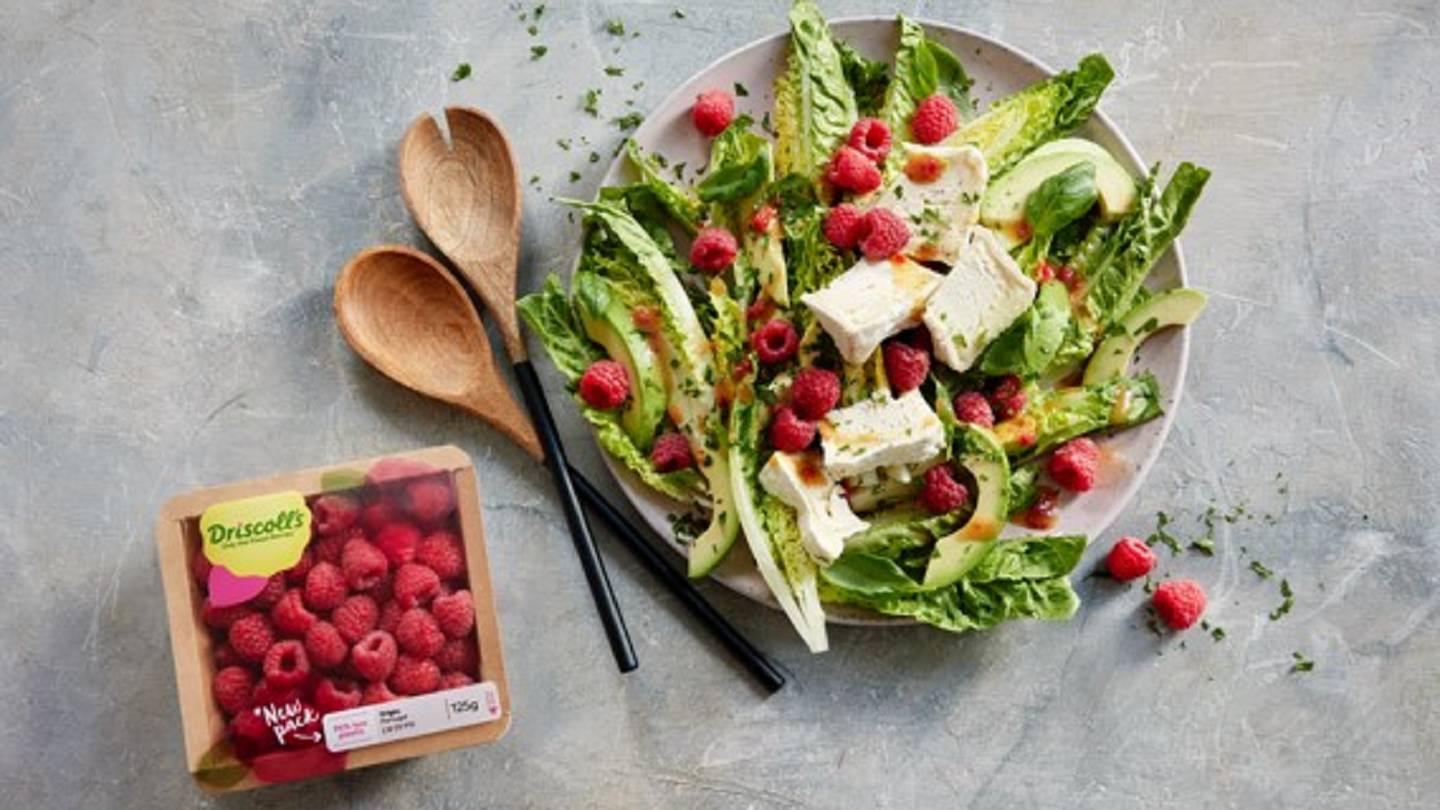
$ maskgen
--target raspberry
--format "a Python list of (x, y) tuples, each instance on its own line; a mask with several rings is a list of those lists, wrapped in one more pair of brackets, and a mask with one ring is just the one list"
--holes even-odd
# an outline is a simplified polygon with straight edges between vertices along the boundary
[(799, 345), (799, 337), (794, 327), (787, 321), (776, 319), (769, 321), (751, 335), (751, 344), (761, 361), (767, 364), (774, 364), (788, 360), (797, 353)]
[(317, 621), (306, 632), (304, 638), (304, 647), (311, 662), (318, 667), (333, 668), (343, 663), (348, 653), (350, 645), (333, 624), (323, 621)]
[(694, 463), (689, 443), (681, 433), (672, 432), (663, 434), (657, 438), (651, 452), (651, 461), (657, 471), (664, 473), (673, 472), (691, 467)]
[(243, 660), (251, 662), (262, 661), (275, 639), (274, 630), (265, 614), (255, 613), (237, 620), (231, 627), (228, 634), (228, 640), (235, 653)]
[(320, 562), (312, 567), (305, 580), (304, 595), (304, 603), (309, 609), (319, 612), (327, 612), (339, 606), (348, 595), (345, 577), (341, 568), (333, 563)]
[(934, 94), (922, 100), (917, 106), (910, 120), (911, 135), (916, 142), (927, 145), (935, 144), (941, 142), (956, 130), (959, 124), (959, 112), (953, 101), (947, 97), (939, 94)]
[(220, 644), (215, 648), (214, 657), (215, 665), (217, 669), (221, 669), (231, 666), (237, 666), (245, 663), (244, 659), (240, 656), (231, 643), (227, 641)]
[(202, 589), (202, 592), (208, 588), (208, 584), (209, 578), (213, 565), (203, 552), (198, 551), (192, 556), (190, 568), (192, 576), (196, 585)]
[(361, 522), (365, 529), (373, 533), (378, 531), (385, 526), (398, 520), (401, 516), (399, 507), (391, 501), (382, 499), (369, 504), (361, 511)]
[(716, 89), (699, 94), (691, 111), (692, 121), (702, 135), (713, 138), (725, 131), (734, 119), (734, 99), (730, 94), (722, 90)]
[(449, 672), (442, 674), (440, 682), (440, 690), (446, 690), (453, 689), (475, 684), (474, 678), (462, 672)]
[(217, 704), (228, 714), (234, 715), (250, 707), (255, 684), (254, 674), (247, 668), (236, 666), (230, 666), (219, 670), (212, 679), (212, 693)]
[(392, 568), (413, 561), (416, 547), (421, 539), (421, 531), (414, 525), (407, 522), (395, 522), (384, 527), (375, 535), (374, 544), (386, 557)]
[(462, 541), (455, 533), (445, 530), (433, 532), (422, 539), (416, 548), (414, 561), (430, 567), (443, 580), (455, 580), (464, 577), (466, 570), (465, 550)]
[(963, 506), (969, 499), (967, 487), (955, 480), (951, 467), (942, 464), (932, 467), (925, 472), (923, 489), (920, 496), (922, 504), (932, 513), (939, 514), (950, 512)]
[(1156, 556), (1144, 542), (1132, 536), (1122, 536), (1115, 544), (1107, 555), (1106, 564), (1109, 573), (1118, 581), (1129, 581), (1146, 575), (1152, 570), (1156, 562)]
[(875, 118), (861, 118), (853, 125), (847, 141), (848, 146), (858, 151), (877, 164), (885, 160), (890, 151), (892, 143), (892, 135), (887, 125)]
[(472, 634), (465, 637), (448, 640), (435, 657), (436, 662), (443, 672), (463, 672), (469, 674), (476, 674), (479, 670), (479, 654), (475, 638)]
[(270, 611), (270, 619), (276, 629), (283, 635), (294, 638), (301, 637), (318, 618), (305, 606), (302, 589), (292, 588), (282, 597)]
[(241, 712), (233, 717), (228, 726), (228, 735), (235, 743), (237, 757), (247, 758), (268, 752), (278, 747), (278, 742), (259, 711), (250, 710)]
[(625, 402), (630, 390), (630, 383), (627, 371), (620, 363), (610, 360), (599, 360), (591, 365), (583, 374), (578, 384), (578, 391), (583, 401), (589, 406), (598, 410), (608, 410), (618, 407)]
[(252, 699), (252, 708), (270, 705), (282, 705), (290, 702), (300, 697), (298, 689), (292, 686), (278, 686), (262, 679), (255, 688)]
[(777, 217), (778, 212), (775, 204), (767, 204), (755, 209), (749, 221), (749, 225), (752, 231), (759, 234), (766, 234)]
[(1080, 437), (1067, 442), (1056, 450), (1047, 464), (1047, 471), (1054, 480), (1064, 488), (1073, 492), (1084, 492), (1092, 489), (1096, 481), (1101, 451), (1094, 441), (1086, 437)]
[[(311, 542), (310, 547), (314, 553), (315, 561), (335, 564), (340, 564), (344, 546), (352, 536), (347, 532), (320, 536)], [(359, 533), (363, 535), (363, 530)]]
[(796, 376), (790, 390), (790, 403), (796, 414), (804, 420), (817, 420), (822, 418), (838, 404), (841, 394), (840, 378), (832, 371), (816, 367), (810, 367), (800, 371)]
[(397, 629), (400, 618), (406, 610), (392, 599), (381, 603), (380, 609), (375, 628), (393, 635)]
[(900, 252), (911, 238), (910, 230), (901, 217), (888, 209), (877, 208), (867, 212), (862, 222), (863, 235), (860, 240), (859, 246), (863, 254), (872, 261), (882, 261)]
[(346, 583), (351, 589), (359, 591), (370, 590), (383, 580), (390, 567), (386, 555), (368, 541), (361, 538), (351, 538), (342, 549), (341, 567)]
[(440, 630), (449, 638), (458, 638), (468, 635), (475, 629), (475, 610), (471, 592), (467, 590), (459, 590), (452, 594), (435, 598), (431, 608), (434, 618)]
[(827, 240), (836, 247), (847, 250), (855, 248), (859, 243), (863, 235), (863, 214), (853, 205), (846, 203), (831, 208), (823, 222), (822, 229)]
[(930, 368), (930, 356), (928, 352), (899, 341), (889, 341), (883, 347), (883, 360), (887, 379), (896, 392), (902, 393), (919, 388), (928, 376)]
[(1028, 401), (1028, 396), (1025, 391), (1023, 383), (1017, 375), (1006, 375), (992, 392), (990, 399), (996, 419), (1003, 420), (1018, 416), (1024, 409)]
[(841, 146), (833, 156), (825, 174), (825, 179), (834, 186), (840, 189), (858, 194), (865, 194), (878, 189), (882, 181), (880, 170), (865, 154), (849, 146)]
[(960, 422), (972, 424), (987, 428), (993, 427), (995, 420), (990, 404), (981, 393), (974, 391), (965, 391), (956, 396), (953, 403), (954, 410), (957, 418)]
[(352, 667), (359, 676), (368, 681), (383, 681), (389, 676), (394, 667), (398, 653), (396, 642), (392, 635), (381, 630), (376, 630), (368, 634), (353, 646), (350, 653)]
[(1157, 586), (1152, 600), (1155, 609), (1163, 621), (1171, 628), (1177, 630), (1184, 630), (1195, 624), (1203, 613), (1206, 606), (1206, 597), (1202, 588), (1197, 582), (1190, 580), (1172, 580), (1164, 582)]
[(438, 472), (439, 468), (427, 462), (403, 457), (388, 457), (375, 462), (365, 473), (365, 482), (370, 485), (383, 486), (422, 476), (430, 475)]
[(396, 662), (394, 669), (387, 682), (393, 692), (399, 695), (419, 695), (434, 692), (439, 688), (441, 675), (438, 665), (432, 660), (427, 658), (418, 658), (407, 655), (401, 655)]
[(328, 493), (318, 497), (311, 508), (314, 518), (314, 526), (320, 535), (332, 535), (340, 533), (354, 525), (360, 519), (360, 505), (354, 498), (346, 494)]
[(366, 684), (362, 691), (361, 705), (372, 705), (395, 701), (399, 697), (391, 691), (386, 683), (381, 680)]
[(713, 274), (725, 269), (734, 261), (738, 252), (738, 244), (734, 235), (724, 228), (716, 227), (708, 227), (700, 230), (693, 241), (689, 254), (689, 263), (701, 271)]
[(430, 658), (436, 654), (444, 644), (445, 637), (435, 616), (423, 608), (411, 608), (402, 615), (394, 635), (400, 650), (407, 654), (420, 658)]
[(266, 683), (280, 689), (296, 688), (305, 682), (310, 674), (310, 665), (304, 644), (295, 640), (283, 640), (274, 644), (266, 654), (263, 663), (263, 670)]
[(394, 580), (394, 600), (403, 608), (408, 609), (427, 603), (436, 596), (440, 589), (440, 581), (438, 575), (431, 569), (421, 564), (411, 563), (402, 566), (397, 570)]
[(455, 496), (454, 489), (447, 480), (433, 477), (412, 482), (406, 488), (406, 511), (422, 525), (433, 526), (437, 525), (451, 514), (455, 506)]
[(345, 641), (352, 644), (377, 627), (380, 610), (377, 603), (370, 595), (358, 594), (349, 597), (332, 612), (331, 623)]
[(803, 451), (813, 442), (816, 434), (816, 426), (814, 422), (801, 420), (790, 407), (783, 406), (777, 409), (769, 429), (769, 436), (771, 443), (777, 451), (793, 453)]
[(202, 605), (201, 612), (201, 622), (212, 629), (225, 630), (230, 628), (240, 619), (255, 612), (255, 608), (247, 603), (244, 603), (222, 607), (217, 607), (207, 598)]
[(284, 572), (288, 583), (296, 585), (303, 584), (309, 572), (315, 561), (313, 551), (306, 547), (297, 563)]
[(363, 694), (359, 686), (351, 680), (323, 678), (316, 685), (313, 696), (313, 701), (317, 710), (324, 714), (352, 709), (361, 705)]

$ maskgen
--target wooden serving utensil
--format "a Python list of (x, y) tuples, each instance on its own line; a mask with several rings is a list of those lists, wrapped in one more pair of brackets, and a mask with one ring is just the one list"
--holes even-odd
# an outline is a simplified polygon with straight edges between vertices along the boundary
[[(355, 351), (383, 374), (413, 391), (458, 406), (497, 427), (538, 461), (546, 461), (543, 446), (516, 403), (495, 362), (482, 320), (462, 285), (441, 264), (427, 254), (404, 246), (383, 246), (365, 250), (348, 262), (335, 282), (334, 309), (342, 334)], [(692, 583), (663, 557), (595, 487), (576, 470), (569, 470), (580, 497), (622, 542), (770, 693), (780, 690), (787, 679), (704, 599)]]

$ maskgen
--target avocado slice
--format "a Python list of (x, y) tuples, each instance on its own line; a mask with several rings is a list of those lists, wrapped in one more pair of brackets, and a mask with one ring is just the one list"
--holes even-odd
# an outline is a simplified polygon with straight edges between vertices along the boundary
[(581, 323), (588, 337), (603, 347), (610, 358), (624, 365), (631, 380), (631, 395), (620, 420), (626, 432), (641, 450), (648, 452), (653, 443), (657, 430), (665, 415), (667, 397), (660, 365), (644, 333), (635, 325), (630, 308), (622, 299), (607, 279), (591, 273), (577, 273), (572, 284), (573, 296)]
[(1008, 460), (1000, 443), (988, 429), (970, 424), (962, 424), (957, 429), (957, 440), (965, 449), (958, 460), (973, 476), (977, 489), (974, 511), (967, 522), (956, 531), (938, 539), (927, 565), (922, 586), (926, 590), (952, 585), (961, 579), (992, 550), (1003, 527), (1007, 513)]
[(1084, 386), (1104, 382), (1122, 375), (1126, 372), (1136, 350), (1150, 335), (1162, 328), (1188, 325), (1196, 319), (1207, 303), (1207, 296), (1200, 291), (1188, 288), (1176, 288), (1156, 294), (1131, 309), (1118, 323), (1118, 331), (1101, 341), (1086, 367), (1083, 378)]
[(1031, 193), (1046, 180), (1078, 163), (1089, 162), (1096, 166), (1095, 180), (1098, 191), (1101, 216), (1104, 221), (1114, 221), (1133, 209), (1138, 199), (1138, 187), (1133, 177), (1107, 150), (1094, 142), (1078, 138), (1064, 138), (1043, 145), (990, 183), (982, 200), (979, 220), (1000, 235), (1008, 250), (1029, 238), (1024, 232), (1026, 202)]

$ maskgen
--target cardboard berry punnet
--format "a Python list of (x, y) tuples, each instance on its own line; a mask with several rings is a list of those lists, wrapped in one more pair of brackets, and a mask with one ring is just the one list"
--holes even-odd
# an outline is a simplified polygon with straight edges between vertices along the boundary
[(467, 455), (455, 447), (438, 447), (199, 490), (173, 498), (163, 508), (156, 528), (189, 771), (201, 787), (213, 791), (243, 790), (496, 741), (509, 727), (511, 714), (480, 514), (477, 475)]

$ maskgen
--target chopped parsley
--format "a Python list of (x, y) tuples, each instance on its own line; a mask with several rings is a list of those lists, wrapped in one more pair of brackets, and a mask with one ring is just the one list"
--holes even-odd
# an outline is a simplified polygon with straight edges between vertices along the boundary
[(676, 19), (685, 19), (686, 15), (684, 11), (678, 8), (672, 11), (672, 17)]
[(592, 117), (598, 117), (598, 104), (601, 91), (595, 88), (590, 88), (585, 91), (583, 106), (582, 108), (584, 112)]
[(609, 76), (616, 77), (623, 76), (625, 71), (624, 67), (614, 66), (608, 66), (604, 68), (604, 72)]
[(1273, 571), (1258, 560), (1251, 560), (1249, 568), (1260, 577), (1266, 580), (1272, 579), (1275, 575)]
[(1269, 617), (1273, 621), (1277, 621), (1289, 613), (1293, 607), (1295, 601), (1293, 592), (1287, 579), (1282, 579), (1279, 586), (1282, 599), (1282, 604), (1270, 612)]
[(626, 32), (625, 26), (623, 22), (617, 19), (613, 19), (605, 22), (605, 29), (607, 33), (616, 36), (623, 36)]
[(597, 163), (600, 161), (601, 157), (599, 153), (592, 150), (589, 154), (588, 159), (590, 163)]
[(531, 57), (532, 61), (537, 60), (545, 56), (548, 51), (548, 47), (543, 45), (537, 45), (530, 48)]
[(576, 171), (571, 171), (569, 175), (569, 179), (571, 183), (578, 182), (582, 176), (580, 172)]
[(1296, 651), (1291, 653), (1294, 661), (1290, 670), (1293, 673), (1311, 672), (1315, 666), (1315, 662), (1299, 651)]
[(462, 62), (455, 68), (450, 77), (451, 82), (458, 82), (469, 78), (472, 74), (472, 66), (467, 62)]
[(1156, 512), (1156, 530), (1146, 537), (1145, 544), (1151, 547), (1162, 543), (1168, 547), (1174, 555), (1179, 555), (1182, 550), (1179, 540), (1167, 531), (1166, 527), (1170, 525), (1172, 519), (1166, 512)]
[(614, 123), (623, 131), (630, 131), (638, 127), (644, 121), (644, 116), (637, 112), (633, 112), (614, 120)]
[(568, 138), (561, 138), (556, 141), (558, 147), (565, 151), (569, 151), (572, 146), (572, 141)]
[(744, 84), (737, 82), (734, 85), (734, 93), (736, 97), (749, 97), (749, 92)]

